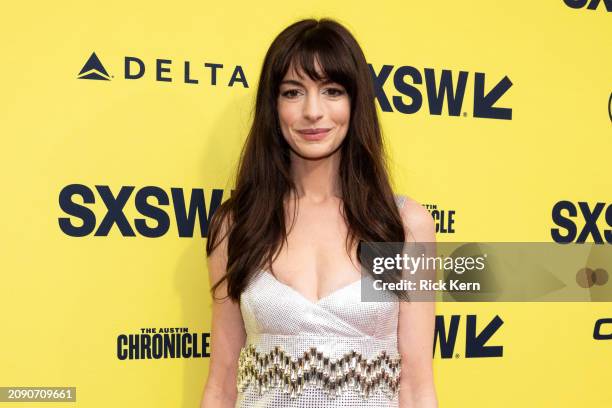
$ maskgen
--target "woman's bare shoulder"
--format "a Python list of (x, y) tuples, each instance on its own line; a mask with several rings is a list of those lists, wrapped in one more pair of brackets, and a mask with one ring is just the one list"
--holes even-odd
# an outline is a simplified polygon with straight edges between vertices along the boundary
[(404, 226), (404, 228), (407, 232), (406, 237), (408, 240), (408, 234), (412, 235), (415, 241), (424, 242), (435, 242), (435, 224), (433, 218), (429, 212), (424, 206), (414, 199), (406, 195), (399, 195), (404, 202), (402, 207), (400, 209), (400, 213)]

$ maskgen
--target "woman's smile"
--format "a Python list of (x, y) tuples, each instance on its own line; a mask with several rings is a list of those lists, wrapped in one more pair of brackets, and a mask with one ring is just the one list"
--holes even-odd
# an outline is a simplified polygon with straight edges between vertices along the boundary
[(296, 130), (303, 138), (309, 141), (319, 141), (325, 138), (333, 128), (308, 128), (304, 129)]

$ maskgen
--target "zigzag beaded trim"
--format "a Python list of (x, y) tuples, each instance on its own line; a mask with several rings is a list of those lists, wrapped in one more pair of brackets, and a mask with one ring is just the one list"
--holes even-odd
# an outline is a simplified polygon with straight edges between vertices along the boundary
[(353, 350), (346, 354), (339, 360), (331, 359), (313, 347), (304, 353), (302, 357), (296, 358), (284, 352), (280, 346), (276, 346), (268, 353), (260, 353), (253, 344), (249, 344), (240, 350), (237, 379), (237, 387), (239, 392), (244, 392), (249, 385), (260, 395), (272, 388), (282, 388), (282, 392), (294, 398), (301, 394), (305, 388), (313, 387), (320, 389), (332, 399), (350, 390), (358, 392), (364, 399), (377, 392), (382, 392), (393, 400), (399, 391), (401, 368), (401, 358), (390, 358), (385, 351), (381, 351), (374, 360), (364, 359), (360, 353)]

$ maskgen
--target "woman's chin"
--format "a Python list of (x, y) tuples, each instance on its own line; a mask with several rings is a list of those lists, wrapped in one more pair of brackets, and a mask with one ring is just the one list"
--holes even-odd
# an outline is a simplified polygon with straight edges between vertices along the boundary
[(319, 148), (312, 146), (311, 147), (299, 149), (296, 153), (299, 156), (305, 159), (312, 160), (317, 160), (327, 158), (331, 156), (334, 152), (334, 150), (328, 146), (320, 146)]

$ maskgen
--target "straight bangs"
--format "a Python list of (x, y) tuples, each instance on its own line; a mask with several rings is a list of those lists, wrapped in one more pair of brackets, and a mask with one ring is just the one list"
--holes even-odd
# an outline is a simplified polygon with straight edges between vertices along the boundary
[[(350, 57), (351, 53), (349, 48), (344, 43), (342, 38), (334, 31), (320, 28), (314, 29), (292, 47), (288, 51), (282, 58), (277, 70), (273, 70), (273, 80), (277, 98), (280, 87), (280, 83), (290, 68), (293, 68), (295, 75), (302, 78), (301, 71), (314, 81), (331, 80), (343, 86), (346, 90), (352, 102), (357, 88), (357, 67)], [(316, 70), (315, 61), (319, 63), (322, 70), (321, 74)]]

